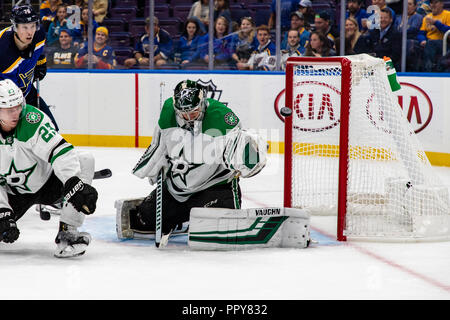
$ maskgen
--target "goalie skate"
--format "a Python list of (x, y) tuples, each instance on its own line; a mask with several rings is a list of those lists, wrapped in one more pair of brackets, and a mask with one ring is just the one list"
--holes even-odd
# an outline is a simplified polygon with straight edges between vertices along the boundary
[[(133, 209), (140, 205), (145, 198), (144, 197), (140, 198), (115, 200), (116, 216), (116, 230), (118, 239), (154, 239), (155, 235), (155, 231), (148, 231), (136, 230), (131, 228), (130, 217), (130, 210), (133, 215)], [(177, 225), (171, 232), (168, 236), (178, 234), (187, 234), (189, 226), (189, 222), (186, 222), (181, 225)]]
[(91, 237), (89, 233), (85, 232), (80, 232), (74, 227), (66, 225), (65, 230), (60, 230), (54, 242), (58, 245), (54, 255), (59, 258), (65, 258), (78, 256), (84, 254), (87, 247), (91, 241)]

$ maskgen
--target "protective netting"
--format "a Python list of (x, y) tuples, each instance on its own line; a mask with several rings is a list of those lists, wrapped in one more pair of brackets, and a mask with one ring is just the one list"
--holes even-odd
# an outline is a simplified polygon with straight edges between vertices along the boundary
[(293, 127), (292, 132), (292, 207), (310, 208), (314, 214), (337, 214), (340, 137), (341, 103), (341, 91), (350, 90), (350, 100), (348, 134), (348, 154), (347, 197), (344, 235), (354, 237), (405, 239), (438, 239), (450, 237), (450, 211), (449, 190), (440, 182), (428, 160), (425, 153), (391, 90), (388, 80), (384, 61), (367, 55), (357, 55), (348, 57), (351, 62), (351, 79), (349, 84), (342, 83), (342, 67), (339, 62), (309, 61), (293, 61), (293, 71), (292, 90)]

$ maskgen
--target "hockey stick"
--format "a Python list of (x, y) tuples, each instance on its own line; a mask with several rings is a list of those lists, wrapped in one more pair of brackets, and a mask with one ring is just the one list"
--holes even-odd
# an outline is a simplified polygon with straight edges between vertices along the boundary
[(112, 176), (112, 172), (111, 170), (106, 168), (107, 169), (98, 170), (100, 171), (95, 171), (94, 174), (93, 179), (95, 180), (99, 179), (103, 179), (108, 178)]
[[(162, 235), (162, 198), (163, 176), (163, 169), (161, 169), (158, 175), (156, 195), (156, 200), (155, 233), (155, 245), (158, 249), (160, 246)], [(165, 83), (161, 81), (160, 86), (160, 113), (162, 109), (163, 97), (163, 92)], [(163, 247), (167, 242), (168, 241), (163, 241)]]
[[(39, 213), (42, 220), (49, 220), (51, 215), (58, 215), (60, 209), (57, 208), (53, 209), (44, 209), (41, 204), (37, 204), (37, 210)], [(112, 176), (112, 172), (110, 169), (106, 168), (106, 169), (99, 170), (94, 172), (93, 180), (108, 178)], [(62, 198), (61, 199), (56, 201), (55, 203), (61, 202)], [(45, 219), (43, 218), (48, 218), (49, 219)]]
[[(50, 220), (50, 214), (49, 212), (42, 209), (42, 205), (40, 204), (38, 204), (38, 209), (41, 220), (47, 221)], [(40, 109), (40, 82), (39, 78), (36, 78), (36, 98), (37, 96), (36, 105), (37, 109)]]

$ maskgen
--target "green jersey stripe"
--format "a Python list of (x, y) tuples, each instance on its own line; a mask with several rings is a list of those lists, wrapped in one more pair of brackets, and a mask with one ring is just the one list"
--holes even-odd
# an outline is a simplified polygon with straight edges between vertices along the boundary
[(54, 156), (52, 158), (50, 162), (52, 165), (54, 161), (59, 157), (71, 150), (75, 148), (71, 145), (63, 149)]

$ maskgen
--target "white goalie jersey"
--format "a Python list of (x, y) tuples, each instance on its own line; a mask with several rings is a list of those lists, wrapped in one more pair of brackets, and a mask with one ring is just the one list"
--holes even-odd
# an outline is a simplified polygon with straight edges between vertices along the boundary
[(177, 200), (181, 202), (185, 201), (193, 194), (218, 184), (229, 182), (238, 176), (248, 177), (257, 173), (265, 166), (267, 149), (266, 142), (259, 137), (240, 128), (239, 119), (231, 110), (221, 103), (212, 99), (208, 99), (208, 106), (202, 121), (196, 121), (193, 130), (189, 130), (179, 127), (176, 121), (172, 98), (165, 101), (165, 103), (151, 144), (133, 170), (133, 174), (141, 178), (148, 177), (151, 184), (155, 184), (159, 171), (163, 168), (169, 192)]

